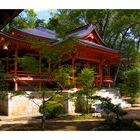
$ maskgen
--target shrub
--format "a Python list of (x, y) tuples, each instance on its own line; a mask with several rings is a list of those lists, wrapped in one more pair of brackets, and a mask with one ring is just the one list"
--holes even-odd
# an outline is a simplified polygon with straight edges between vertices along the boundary
[(126, 72), (126, 76), (127, 80), (126, 82), (129, 93), (129, 94), (131, 97), (135, 97), (139, 96), (140, 92), (140, 70), (134, 69), (135, 70), (130, 70)]
[(107, 113), (114, 113), (115, 116), (117, 121), (119, 121), (124, 114), (125, 116), (127, 112), (121, 109), (120, 105), (119, 104), (115, 105), (112, 103), (110, 98), (106, 98), (98, 96), (96, 96), (92, 99), (96, 98), (96, 99), (101, 101), (102, 103), (101, 104), (101, 108)]
[(39, 110), (42, 115), (43, 113), (44, 112), (46, 118), (50, 119), (54, 118), (63, 113), (64, 109), (62, 104), (55, 101), (49, 101), (45, 103), (44, 106), (44, 110), (43, 109), (43, 105), (40, 106)]
[(129, 96), (128, 87), (127, 89), (127, 84), (121, 83), (120, 82), (117, 86), (119, 89), (122, 96)]
[(87, 104), (87, 101), (86, 103), (85, 97), (79, 96), (76, 100), (75, 104), (76, 108), (76, 112), (79, 113), (86, 113), (87, 111), (87, 106), (86, 108)]
[(95, 76), (93, 75), (95, 75), (95, 71), (91, 69), (87, 68), (84, 68), (81, 72), (77, 80), (78, 80), (79, 84), (80, 84), (85, 88), (91, 88), (93, 85), (93, 81), (95, 80)]
[(89, 98), (91, 95), (95, 94), (95, 90), (94, 87), (93, 82), (95, 79), (95, 74), (94, 70), (88, 68), (84, 68), (79, 75), (77, 80), (78, 84), (80, 84), (82, 87), (83, 88), (79, 90), (76, 92), (77, 100), (77, 104), (76, 102), (78, 109), (79, 107), (79, 111), (81, 111), (83, 113), (87, 113), (87, 115), (90, 111), (91, 105)]
[(70, 74), (71, 68), (70, 70), (69, 66), (62, 66), (62, 67), (54, 71), (53, 74), (56, 81), (60, 83), (60, 85), (64, 88), (72, 86), (71, 85), (71, 83), (69, 79), (70, 79)]

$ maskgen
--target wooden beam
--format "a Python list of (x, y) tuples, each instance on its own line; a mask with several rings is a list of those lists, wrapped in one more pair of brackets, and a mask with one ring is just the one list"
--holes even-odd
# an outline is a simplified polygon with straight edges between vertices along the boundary
[(76, 56), (76, 59), (83, 60), (91, 61), (94, 62), (99, 63), (100, 61), (100, 60), (96, 58), (92, 58), (87, 56), (88, 57), (84, 56)]
[(101, 55), (105, 55), (106, 57), (115, 58), (120, 56), (120, 54), (119, 53), (115, 53), (108, 51), (102, 49), (102, 50), (97, 48), (86, 46), (88, 45), (78, 45), (76, 46), (77, 52), (83, 52), (93, 54)]

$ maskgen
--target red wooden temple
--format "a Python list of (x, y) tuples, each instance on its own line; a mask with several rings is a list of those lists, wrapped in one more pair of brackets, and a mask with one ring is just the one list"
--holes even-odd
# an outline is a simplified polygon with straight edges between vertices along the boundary
[[(62, 42), (62, 39), (57, 38), (57, 34), (50, 30), (45, 28), (40, 24), (38, 27), (30, 29), (19, 30), (14, 28), (10, 29), (9, 33), (7, 34), (0, 32), (0, 46), (1, 60), (0, 58), (1, 67), (0, 69), (1, 73), (6, 73), (5, 79), (1, 78), (1, 81), (6, 81), (6, 88), (9, 89), (9, 86), (14, 88), (15, 91), (20, 90), (32, 90), (31, 86), (36, 86), (37, 88), (41, 88), (41, 84), (53, 81), (53, 77), (51, 76), (50, 71), (51, 64), (47, 63), (49, 62), (42, 57), (42, 47), (54, 47), (58, 43)], [(64, 63), (70, 62), (72, 67), (72, 79), (74, 82), (75, 76), (74, 68), (78, 66), (82, 68), (85, 67), (95, 68), (99, 76), (95, 80), (96, 86), (101, 86), (105, 83), (108, 83), (109, 87), (112, 80), (110, 73), (110, 65), (121, 63), (120, 56), (121, 58), (122, 54), (116, 50), (110, 49), (101, 38), (97, 31), (95, 26), (91, 25), (85, 25), (85, 26), (75, 29), (67, 34), (67, 37), (74, 37), (78, 38), (78, 42), (72, 47), (76, 49), (75, 53), (70, 52), (66, 57), (68, 57), (68, 61)], [(19, 65), (19, 58), (24, 56), (29, 57), (34, 57), (38, 64), (36, 73), (31, 73), (30, 71), (26, 71), (25, 68)], [(36, 44), (40, 45), (40, 48), (31, 47)], [(45, 46), (40, 42), (46, 42)], [(26, 86), (31, 87), (29, 88), (25, 88)], [(42, 67), (42, 63), (45, 65)], [(29, 65), (32, 67), (32, 64)]]

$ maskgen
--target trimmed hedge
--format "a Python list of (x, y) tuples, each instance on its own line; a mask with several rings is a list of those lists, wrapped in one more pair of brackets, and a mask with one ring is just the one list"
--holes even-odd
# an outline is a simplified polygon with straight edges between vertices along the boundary
[(51, 119), (56, 117), (64, 112), (64, 108), (62, 104), (55, 101), (49, 101), (45, 103), (44, 106), (44, 112), (43, 109), (43, 105), (40, 106), (39, 110), (42, 115), (44, 113), (46, 118)]

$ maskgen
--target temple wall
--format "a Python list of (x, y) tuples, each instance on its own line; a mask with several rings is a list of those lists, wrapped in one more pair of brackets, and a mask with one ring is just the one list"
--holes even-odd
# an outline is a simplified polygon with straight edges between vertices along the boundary
[(0, 92), (0, 114), (4, 115), (8, 115), (8, 94), (5, 92)]
[(38, 98), (33, 99), (29, 99), (31, 98), (24, 96), (26, 95), (22, 95), (12, 96), (10, 94), (8, 102), (8, 112), (9, 116), (13, 116), (24, 115), (37, 115), (41, 114), (39, 112), (39, 105), (41, 105), (42, 101), (41, 99), (36, 99)]
[[(33, 99), (30, 98), (26, 95), (19, 95), (13, 96), (13, 94), (9, 92), (9, 93), (6, 94), (5, 99), (3, 99), (3, 95), (2, 95), (3, 93), (1, 94), (2, 96), (0, 96), (0, 112), (2, 115), (15, 116), (27, 116), (36, 115), (40, 115), (39, 110), (39, 105), (41, 105), (42, 101), (41, 94), (33, 93), (34, 97)], [(75, 106), (73, 102), (69, 100), (67, 101), (66, 101), (62, 103), (64, 106), (65, 113), (70, 114), (74, 114), (75, 112)]]

